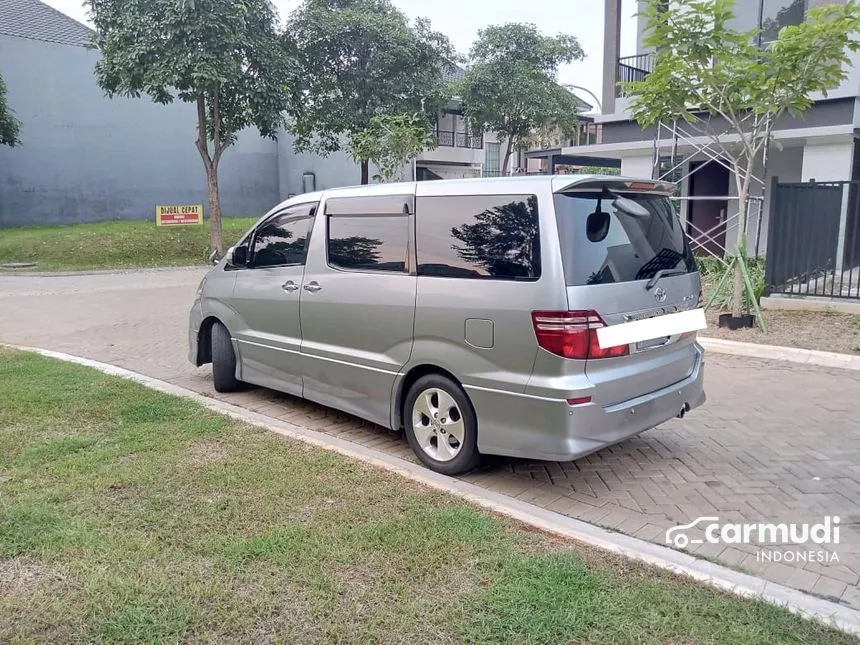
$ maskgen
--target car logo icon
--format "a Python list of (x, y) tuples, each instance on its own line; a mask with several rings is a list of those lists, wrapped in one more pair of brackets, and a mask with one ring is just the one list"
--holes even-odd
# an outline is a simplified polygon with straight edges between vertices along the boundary
[(663, 288), (659, 287), (655, 289), (654, 294), (655, 300), (658, 302), (662, 302), (666, 301), (667, 297), (666, 291)]

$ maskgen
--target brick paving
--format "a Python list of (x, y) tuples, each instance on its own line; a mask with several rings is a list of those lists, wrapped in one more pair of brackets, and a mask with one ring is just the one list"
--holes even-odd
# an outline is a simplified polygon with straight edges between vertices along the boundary
[[(824, 545), (838, 556), (838, 562), (783, 562), (762, 560), (755, 545), (692, 543), (687, 550), (702, 557), (860, 609), (860, 373), (710, 354), (706, 357), (707, 404), (685, 417), (576, 462), (562, 463), (490, 458), (483, 468), (462, 478), (472, 483), (598, 525), (662, 544), (668, 528), (704, 516), (718, 516), (722, 522), (820, 522), (824, 515), (840, 515), (840, 545)], [(413, 460), (405, 440), (385, 430), (336, 411), (271, 391), (258, 389), (231, 395), (216, 395), (207, 368), (195, 368), (186, 361), (186, 316), (203, 269), (181, 269), (100, 275), (43, 277), (0, 275), (0, 341), (52, 349), (115, 364), (284, 420)]]

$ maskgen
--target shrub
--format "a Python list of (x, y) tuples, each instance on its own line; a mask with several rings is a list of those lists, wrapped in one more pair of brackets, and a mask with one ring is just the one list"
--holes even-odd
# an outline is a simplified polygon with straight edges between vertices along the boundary
[[(720, 260), (712, 256), (697, 257), (697, 263), (702, 278), (702, 282), (706, 304), (717, 285), (727, 269), (727, 264), (723, 264)], [(765, 286), (765, 258), (747, 258), (750, 280), (752, 284), (757, 305), (764, 294)], [(731, 275), (724, 283), (712, 304), (719, 309), (729, 309), (731, 305), (733, 282)], [(744, 290), (744, 311), (752, 311), (753, 305), (748, 294)], [(726, 263), (730, 262), (731, 256), (725, 258)]]

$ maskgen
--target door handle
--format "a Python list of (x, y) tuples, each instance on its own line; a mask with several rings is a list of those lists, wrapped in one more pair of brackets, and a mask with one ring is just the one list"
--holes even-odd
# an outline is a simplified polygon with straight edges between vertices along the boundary
[(287, 292), (291, 292), (295, 291), (299, 289), (299, 286), (296, 284), (291, 280), (290, 280), (286, 282), (286, 283), (282, 285), (282, 289)]
[(323, 288), (315, 281), (313, 281), (303, 286), (303, 287), (307, 292), (314, 293), (318, 292)]

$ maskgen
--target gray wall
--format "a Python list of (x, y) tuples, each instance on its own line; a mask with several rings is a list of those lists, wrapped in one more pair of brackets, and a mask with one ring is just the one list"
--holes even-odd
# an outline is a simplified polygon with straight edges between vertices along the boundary
[[(303, 193), (302, 178), (305, 173), (313, 173), (315, 177), (315, 189), (319, 190), (360, 184), (360, 166), (344, 152), (332, 153), (324, 158), (314, 154), (296, 154), (293, 150), (293, 138), (287, 133), (280, 133), (277, 144), (280, 162), (279, 174), (280, 196), (282, 200), (287, 199), (288, 195)], [(370, 173), (371, 178), (375, 173), (375, 168), (371, 167)]]
[[(8, 101), (22, 122), (22, 147), (0, 146), (0, 226), (153, 218), (156, 203), (203, 203), (208, 213), (206, 185), (202, 163), (194, 144), (196, 138), (194, 108), (188, 104), (156, 105), (145, 97), (137, 99), (106, 99), (95, 81), (94, 66), (99, 54), (84, 48), (0, 35), (0, 70), (8, 87)], [(260, 137), (255, 130), (242, 133), (237, 144), (224, 153), (219, 174), (222, 211), (226, 215), (260, 215), (281, 198), (279, 180), (290, 157), (278, 158), (283, 145)]]

